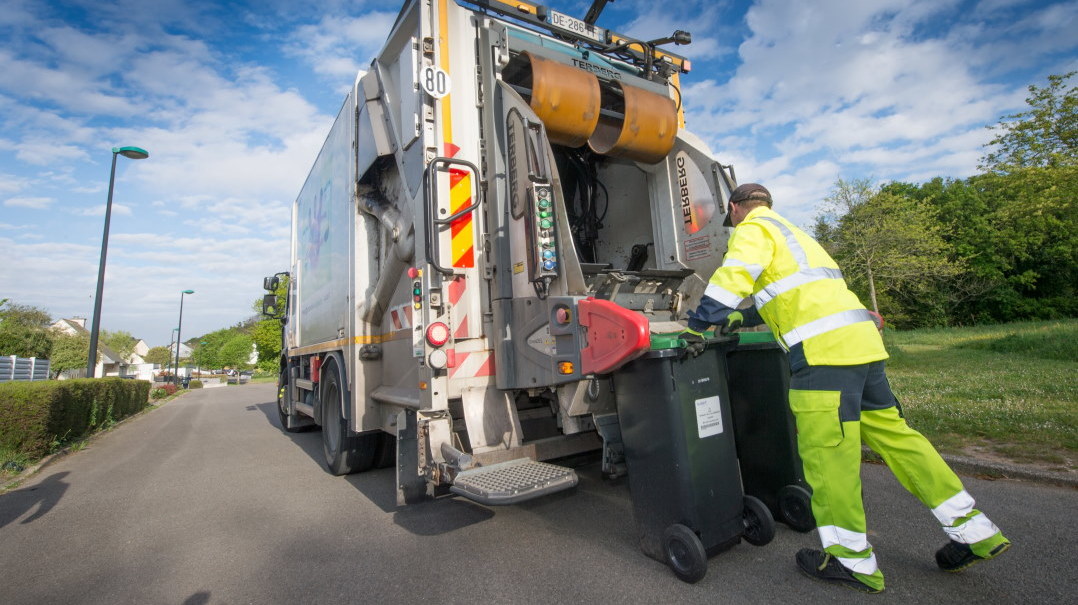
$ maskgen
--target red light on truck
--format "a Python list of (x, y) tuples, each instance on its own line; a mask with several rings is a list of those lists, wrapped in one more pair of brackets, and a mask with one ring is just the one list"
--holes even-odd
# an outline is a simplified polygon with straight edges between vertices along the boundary
[(449, 329), (447, 325), (440, 322), (434, 322), (426, 329), (426, 341), (432, 346), (439, 347), (445, 344), (449, 338)]

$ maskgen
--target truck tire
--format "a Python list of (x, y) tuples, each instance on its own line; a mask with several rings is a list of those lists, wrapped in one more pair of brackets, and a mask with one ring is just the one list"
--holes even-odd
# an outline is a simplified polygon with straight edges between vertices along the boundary
[(322, 375), (321, 405), (323, 421), (322, 426), (323, 448), (327, 469), (331, 474), (339, 476), (368, 470), (373, 466), (378, 448), (381, 431), (358, 434), (350, 430), (347, 419), (343, 416), (342, 411), (346, 403), (347, 392), (342, 388), (343, 382), (337, 364), (332, 362), (323, 368)]
[(315, 425), (309, 421), (305, 422), (302, 416), (294, 412), (290, 412), (287, 408), (286, 401), (284, 396), (288, 388), (288, 382), (287, 375), (282, 373), (279, 379), (279, 386), (277, 396), (277, 408), (279, 415), (279, 419), (283, 430), (289, 433), (297, 433), (311, 430)]

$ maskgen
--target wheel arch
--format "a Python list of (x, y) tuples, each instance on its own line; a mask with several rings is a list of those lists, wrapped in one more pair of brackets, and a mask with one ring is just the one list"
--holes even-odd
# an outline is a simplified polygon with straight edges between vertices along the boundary
[(319, 409), (315, 410), (317, 417), (322, 418), (322, 406), (324, 402), (323, 384), (327, 369), (331, 365), (337, 369), (337, 374), (340, 381), (338, 386), (341, 390), (343, 396), (339, 398), (341, 417), (350, 422), (351, 418), (350, 404), (352, 396), (349, 377), (347, 375), (347, 367), (344, 361), (343, 354), (339, 351), (332, 351), (325, 354), (319, 372), (319, 395), (318, 399)]

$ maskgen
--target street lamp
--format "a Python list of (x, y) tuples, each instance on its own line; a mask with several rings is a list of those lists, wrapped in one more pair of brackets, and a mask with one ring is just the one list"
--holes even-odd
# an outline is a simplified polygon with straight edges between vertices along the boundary
[(194, 294), (193, 290), (188, 289), (181, 292), (181, 300), (179, 318), (177, 330), (176, 353), (175, 373), (173, 379), (175, 384), (179, 384), (179, 378), (178, 374), (179, 366), (180, 346), (181, 340), (182, 318), (183, 302), (184, 294)]
[(134, 160), (145, 159), (150, 155), (147, 151), (138, 147), (129, 146), (112, 149), (112, 161), (100, 259), (95, 302), (90, 341), (89, 355), (87, 367), (87, 378), (93, 378), (95, 374), (99, 328), (103, 291), (103, 286), (112, 202), (116, 164), (116, 156), (121, 155)]
[(174, 382), (173, 377), (172, 379), (173, 374), (172, 363), (173, 363), (172, 354), (172, 347), (176, 337), (177, 328), (173, 328), (171, 331), (170, 338), (169, 357), (167, 366), (167, 370), (168, 382)]

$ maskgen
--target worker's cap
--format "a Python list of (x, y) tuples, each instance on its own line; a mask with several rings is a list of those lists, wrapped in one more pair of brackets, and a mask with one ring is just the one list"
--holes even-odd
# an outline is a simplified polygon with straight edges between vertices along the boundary
[[(739, 186), (733, 191), (729, 199), (729, 203), (738, 203), (749, 200), (756, 200), (765, 201), (769, 207), (773, 204), (770, 192), (762, 185), (755, 183), (747, 183)], [(723, 225), (728, 227), (732, 226), (731, 215), (728, 211)]]

